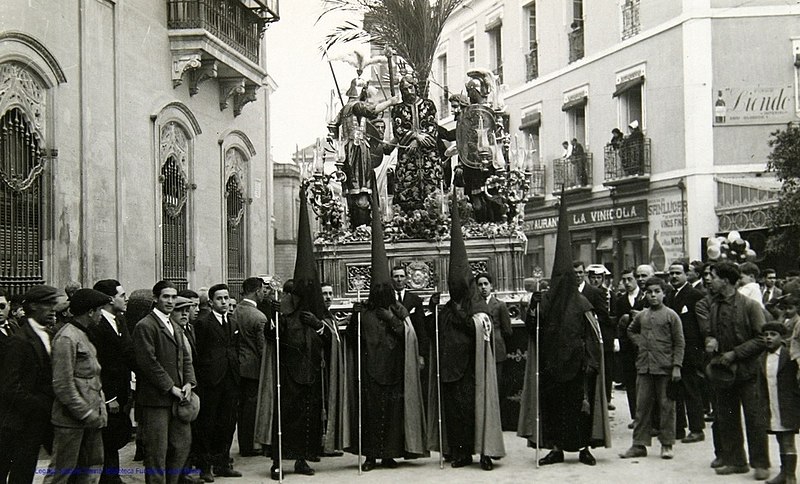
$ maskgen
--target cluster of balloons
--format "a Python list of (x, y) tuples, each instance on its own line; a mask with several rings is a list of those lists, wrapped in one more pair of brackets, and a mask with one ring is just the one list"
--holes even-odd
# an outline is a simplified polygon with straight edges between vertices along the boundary
[(725, 260), (736, 262), (754, 261), (757, 254), (750, 246), (749, 242), (743, 239), (738, 231), (730, 231), (726, 237), (711, 237), (707, 239), (706, 247), (706, 253), (709, 259), (714, 261)]

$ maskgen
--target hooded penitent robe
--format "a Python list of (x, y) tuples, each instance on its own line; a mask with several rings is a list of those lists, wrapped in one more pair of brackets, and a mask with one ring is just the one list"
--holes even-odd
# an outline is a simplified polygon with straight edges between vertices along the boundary
[[(391, 318), (382, 321), (373, 308), (361, 313), (362, 397), (362, 453), (368, 457), (377, 458), (420, 457), (428, 454), (425, 444), (424, 411), (419, 374), (418, 344), (416, 335), (407, 312), (402, 304), (394, 303), (391, 307)], [(357, 367), (352, 369), (356, 378), (351, 380), (354, 398), (350, 403), (351, 443), (347, 450), (353, 453), (358, 453)], [(351, 349), (357, 353), (358, 318), (354, 316), (348, 329)]]
[(477, 454), (498, 458), (505, 456), (497, 386), (495, 362), (491, 340), (492, 324), (488, 314), (481, 312), (468, 313), (457, 309), (452, 301), (440, 310), (437, 331), (435, 318), (431, 322), (428, 333), (438, 338), (440, 355), (437, 359), (435, 339), (431, 344), (428, 414), (428, 449), (439, 451), (439, 435), (437, 385), (437, 362), (441, 362), (440, 378), (442, 410), (442, 445), (445, 453), (457, 458)]
[[(542, 317), (538, 320), (534, 312), (529, 312), (526, 322), (530, 335), (517, 435), (527, 439), (532, 447), (537, 447), (537, 438), (542, 448), (558, 448), (565, 451), (577, 451), (584, 447), (611, 446), (607, 404), (604, 389), (605, 368), (602, 353), (602, 338), (597, 320), (588, 301), (576, 291), (565, 307), (557, 310), (564, 311), (559, 325), (545, 325), (549, 302), (546, 294), (542, 306)], [(537, 398), (539, 403), (540, 417), (539, 423), (540, 433), (536, 433), (536, 410)], [(540, 323), (538, 353), (537, 359), (536, 323)], [(539, 392), (536, 387), (537, 361), (539, 365)], [(589, 401), (589, 409), (583, 408), (584, 397)]]
[[(287, 459), (313, 459), (322, 454), (322, 365), (324, 338), (330, 336), (324, 330), (319, 334), (322, 325), (318, 320), (315, 327), (301, 323), (300, 312), (296, 307), (295, 295), (282, 300), (281, 315), (277, 317), (280, 343), (280, 404), (282, 428), (282, 458)], [(255, 441), (272, 447), (273, 460), (278, 456), (277, 436), (276, 347), (273, 328), (271, 341), (266, 346), (261, 368), (255, 435)]]

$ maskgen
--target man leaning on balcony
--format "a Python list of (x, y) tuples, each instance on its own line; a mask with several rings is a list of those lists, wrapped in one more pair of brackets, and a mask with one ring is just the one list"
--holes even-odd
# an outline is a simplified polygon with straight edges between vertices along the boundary
[(620, 149), (620, 154), (624, 176), (632, 176), (642, 174), (642, 167), (644, 155), (644, 137), (639, 125), (639, 120), (634, 120), (628, 125), (629, 133), (623, 140)]

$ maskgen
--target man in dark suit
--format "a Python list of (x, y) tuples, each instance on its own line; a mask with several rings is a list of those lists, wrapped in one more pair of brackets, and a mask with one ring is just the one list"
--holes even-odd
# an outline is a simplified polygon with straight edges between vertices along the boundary
[(102, 316), (99, 323), (88, 328), (89, 336), (97, 351), (97, 359), (101, 366), (101, 380), (107, 404), (108, 424), (103, 430), (104, 468), (100, 480), (100, 484), (118, 484), (122, 482), (119, 473), (119, 450), (128, 443), (131, 433), (131, 426), (128, 407), (130, 387), (130, 376), (135, 367), (135, 358), (132, 339), (124, 322), (120, 317), (126, 310), (128, 299), (125, 290), (118, 280), (106, 279), (96, 282), (94, 289), (112, 298), (111, 302), (101, 309)]
[[(391, 274), (393, 286), (397, 300), (408, 310), (413, 327), (417, 336), (419, 348), (420, 374), (420, 381), (423, 389), (427, 389), (428, 383), (428, 378), (429, 340), (425, 327), (425, 312), (423, 307), (422, 298), (406, 289), (407, 275), (405, 267), (401, 265), (397, 265), (392, 268)], [(423, 395), (427, 402), (427, 391), (423, 391)]]
[(490, 274), (484, 272), (476, 275), (476, 280), (479, 293), (486, 303), (489, 309), (489, 316), (491, 317), (493, 325), (493, 332), (492, 336), (498, 386), (498, 391), (502, 394), (502, 373), (503, 363), (507, 360), (506, 338), (511, 337), (512, 331), (509, 312), (505, 303), (497, 299), (493, 293), (493, 281)]
[[(637, 283), (636, 277), (637, 269), (630, 268), (622, 270), (621, 279), (626, 292), (616, 300), (615, 314), (618, 318), (618, 332), (620, 343), (620, 350), (618, 355), (622, 362), (623, 384), (625, 385), (631, 419), (635, 419), (636, 413), (636, 365), (637, 347), (629, 338), (627, 334), (627, 327), (635, 315), (644, 308), (645, 302), (644, 293)], [(633, 421), (628, 427), (633, 429)]]
[(763, 271), (764, 277), (764, 282), (762, 290), (762, 301), (765, 306), (771, 301), (782, 296), (783, 292), (782, 289), (776, 286), (777, 276), (775, 269), (768, 268)]
[(200, 478), (207, 482), (214, 482), (214, 476), (229, 477), (241, 477), (241, 473), (234, 470), (230, 461), (230, 449), (236, 425), (240, 380), (239, 347), (240, 333), (236, 319), (228, 315), (229, 293), (228, 285), (216, 284), (210, 288), (208, 294), (211, 311), (204, 316), (199, 316), (195, 329), (198, 359), (195, 366), (198, 379), (198, 394), (202, 402), (196, 425), (198, 437), (199, 464), (201, 471)]
[(186, 350), (182, 328), (170, 321), (170, 315), (174, 309), (177, 293), (175, 286), (171, 282), (161, 280), (153, 287), (155, 306), (151, 312), (137, 323), (133, 335), (134, 347), (138, 372), (137, 377), (136, 404), (141, 410), (140, 428), (143, 433), (145, 476), (146, 484), (177, 484), (179, 477), (177, 470), (184, 466), (190, 449), (191, 441), (190, 425), (173, 414), (173, 404), (189, 399), (196, 382), (190, 353)]
[(705, 382), (703, 377), (705, 350), (705, 343), (699, 327), (694, 305), (704, 296), (691, 285), (686, 278), (690, 269), (688, 262), (681, 260), (676, 260), (669, 266), (668, 271), (671, 285), (675, 289), (666, 300), (667, 306), (677, 313), (681, 320), (685, 343), (684, 358), (681, 373), (681, 381), (685, 391), (683, 396), (676, 401), (676, 435), (685, 435), (686, 417), (688, 417), (689, 434), (682, 438), (682, 443), (690, 443), (699, 442), (705, 439), (704, 430), (705, 424), (704, 417), (703, 394)]
[(260, 370), (262, 357), (265, 345), (265, 328), (267, 324), (267, 316), (256, 308), (265, 295), (266, 290), (262, 279), (257, 277), (251, 277), (244, 280), (242, 286), (242, 298), (234, 314), (240, 332), (239, 353), (240, 395), (238, 429), (239, 454), (244, 457), (262, 455), (262, 451), (254, 449), (254, 434)]
[(15, 484), (30, 484), (33, 480), (40, 448), (43, 444), (47, 450), (51, 451), (53, 431), (50, 418), (54, 396), (52, 386), (51, 341), (44, 322), (55, 317), (54, 310), (57, 300), (58, 289), (48, 286), (33, 286), (24, 297), (23, 304), (27, 317), (23, 317), (18, 331), (8, 341), (7, 352), (4, 359), (4, 372), (0, 377), (0, 410), (4, 418), (0, 422), (0, 482)]
[[(614, 366), (614, 352), (619, 349), (616, 324), (612, 315), (613, 301), (611, 293), (604, 285), (605, 278), (611, 274), (603, 264), (590, 264), (586, 269), (588, 284), (583, 284), (581, 292), (592, 304), (598, 320), (603, 341), (603, 354), (606, 377), (604, 381), (609, 411), (616, 408), (611, 404), (612, 392), (612, 373)], [(579, 279), (579, 288), (581, 283)]]

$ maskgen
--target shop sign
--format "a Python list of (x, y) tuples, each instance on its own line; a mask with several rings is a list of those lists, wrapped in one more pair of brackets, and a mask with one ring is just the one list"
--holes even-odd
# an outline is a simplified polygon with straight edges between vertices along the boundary
[(794, 91), (791, 85), (773, 87), (769, 86), (721, 87), (714, 88), (712, 100), (714, 112), (713, 126), (737, 125), (768, 124), (783, 124), (797, 119), (794, 111)]
[[(593, 228), (593, 227), (635, 223), (647, 222), (647, 201), (641, 200), (630, 202), (620, 203), (612, 205), (573, 210), (568, 210), (569, 225), (570, 229)], [(525, 222), (524, 229), (526, 233), (545, 232), (552, 232), (557, 230), (558, 224), (558, 215), (554, 216), (538, 217)]]
[(684, 249), (684, 236), (685, 232), (687, 207), (686, 202), (682, 201), (679, 192), (650, 199), (647, 206), (650, 235), (649, 240), (650, 247), (649, 254), (649, 261), (656, 271), (667, 271), (669, 263), (685, 256)]

